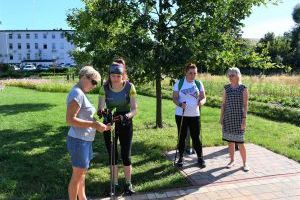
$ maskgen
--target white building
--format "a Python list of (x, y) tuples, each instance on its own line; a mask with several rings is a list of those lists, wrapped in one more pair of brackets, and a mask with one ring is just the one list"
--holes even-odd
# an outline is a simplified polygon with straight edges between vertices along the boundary
[(67, 41), (65, 34), (66, 32), (71, 33), (74, 31), (68, 30), (57, 30), (0, 30), (0, 63), (18, 64), (23, 63), (31, 63), (36, 64), (45, 63), (62, 64), (60, 63), (68, 64), (66, 63), (74, 64), (74, 60), (70, 57), (70, 52), (75, 49), (74, 45)]

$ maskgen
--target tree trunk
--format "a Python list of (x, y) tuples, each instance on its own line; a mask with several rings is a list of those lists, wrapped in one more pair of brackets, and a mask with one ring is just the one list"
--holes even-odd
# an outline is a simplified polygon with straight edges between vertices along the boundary
[(159, 62), (157, 62), (156, 71), (156, 114), (156, 128), (161, 128), (163, 127), (162, 120), (162, 100), (161, 81), (161, 67), (163, 59), (162, 57), (163, 52), (162, 43), (164, 40), (164, 39), (162, 31), (164, 26), (163, 15), (162, 4), (162, 0), (159, 0), (159, 14), (158, 31), (157, 30), (158, 34), (157, 37), (159, 44), (157, 49), (156, 50), (156, 54), (158, 59), (155, 59)]
[(162, 120), (162, 100), (161, 83), (161, 67), (159, 66), (157, 67), (156, 78), (156, 126), (157, 128), (161, 128), (163, 127)]

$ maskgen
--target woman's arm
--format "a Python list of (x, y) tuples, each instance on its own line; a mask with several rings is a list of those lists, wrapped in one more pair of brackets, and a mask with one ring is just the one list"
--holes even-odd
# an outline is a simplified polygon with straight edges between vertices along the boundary
[(198, 104), (200, 107), (204, 105), (206, 103), (206, 99), (205, 90), (204, 86), (202, 85), (203, 90), (201, 92), (200, 90), (199, 98), (200, 96), (199, 100), (199, 104)]
[(224, 114), (226, 99), (226, 93), (224, 89), (223, 94), (221, 106), (220, 123), (223, 125)]
[(243, 92), (243, 118), (246, 118), (247, 117), (248, 107), (248, 99), (249, 93), (248, 95), (248, 90), (246, 87)]
[(243, 112), (242, 119), (241, 130), (245, 130), (246, 126), (246, 121), (248, 109), (248, 91), (246, 87), (243, 92)]
[(173, 96), (172, 100), (173, 98), (173, 103), (178, 106), (179, 106), (179, 92), (177, 91), (173, 91)]
[(66, 121), (69, 126), (73, 126), (83, 128), (94, 128), (99, 131), (102, 132), (108, 130), (109, 130), (109, 126), (107, 126), (103, 124), (96, 121), (90, 121), (81, 119), (77, 117), (78, 113), (79, 113), (80, 107), (76, 101), (74, 100), (73, 100), (68, 104), (67, 108), (66, 117)]
[(98, 101), (98, 109), (96, 110), (101, 111), (105, 109), (105, 97), (103, 96), (99, 96)]
[(130, 97), (130, 103), (131, 111), (125, 115), (129, 118), (133, 118), (137, 113), (137, 106), (136, 97)]

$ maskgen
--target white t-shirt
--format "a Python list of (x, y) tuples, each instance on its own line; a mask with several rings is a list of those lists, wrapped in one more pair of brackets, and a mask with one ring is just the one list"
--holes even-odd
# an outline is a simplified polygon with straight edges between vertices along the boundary
[[(189, 116), (191, 117), (200, 116), (199, 108), (198, 103), (200, 98), (200, 91), (202, 92), (204, 91), (203, 83), (200, 81), (200, 90), (199, 92), (199, 90), (195, 82), (196, 81), (188, 82), (185, 78), (182, 86), (179, 93), (179, 102), (181, 103), (186, 102), (187, 106), (184, 113), (184, 116)], [(182, 116), (182, 112), (183, 110), (181, 107), (177, 106), (176, 107), (175, 115)], [(173, 90), (174, 92), (178, 92), (178, 85), (180, 80), (177, 80), (175, 84), (174, 85)]]
[[(84, 93), (78, 86), (74, 86), (70, 92), (67, 98), (67, 106), (74, 100), (77, 102), (80, 108), (79, 113), (78, 111), (77, 117), (84, 120), (93, 121), (93, 116), (96, 111), (94, 107), (90, 102)], [(86, 141), (93, 141), (95, 137), (96, 129), (90, 127), (88, 128), (83, 128), (72, 126), (71, 126), (68, 133), (69, 136), (80, 139)]]

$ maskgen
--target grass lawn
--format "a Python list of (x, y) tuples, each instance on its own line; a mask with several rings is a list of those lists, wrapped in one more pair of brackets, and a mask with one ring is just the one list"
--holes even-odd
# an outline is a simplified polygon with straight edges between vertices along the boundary
[[(50, 93), (12, 87), (7, 87), (0, 94), (0, 199), (44, 199), (67, 198), (67, 187), (71, 172), (71, 167), (65, 141), (68, 129), (65, 123), (65, 105), (66, 93)], [(174, 118), (174, 107), (171, 101), (163, 99), (163, 116), (165, 129), (154, 129), (155, 115), (155, 99), (150, 97), (138, 96), (138, 115), (134, 121), (134, 133), (132, 157), (134, 170), (133, 175), (133, 182), (137, 191), (140, 192), (187, 186), (186, 180), (172, 166), (172, 162), (165, 159), (164, 152), (175, 148), (177, 139)], [(264, 146), (272, 150), (300, 162), (300, 127), (286, 123), (275, 122), (251, 115), (248, 118), (247, 141)], [(94, 152), (98, 153), (93, 161), (87, 179), (87, 194), (92, 197), (103, 196), (105, 190), (109, 190), (109, 171), (107, 165), (107, 156), (101, 134), (97, 134), (94, 144)], [(215, 108), (204, 107), (202, 111), (203, 141), (205, 146), (223, 145), (221, 138), (221, 130), (218, 124), (219, 114), (219, 109)], [(97, 102), (97, 95), (89, 95), (93, 103)], [(125, 177), (121, 171), (121, 178)]]

